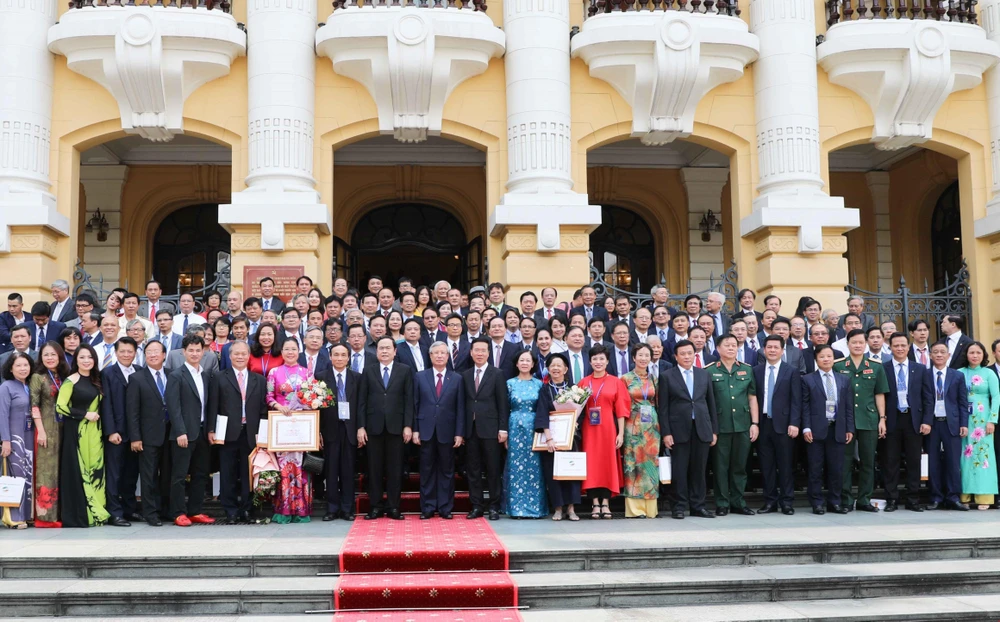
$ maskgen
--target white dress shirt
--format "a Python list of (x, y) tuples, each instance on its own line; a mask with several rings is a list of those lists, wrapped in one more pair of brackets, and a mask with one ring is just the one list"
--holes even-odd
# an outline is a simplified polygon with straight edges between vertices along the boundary
[[(174, 316), (173, 321), (172, 332), (183, 337), (184, 335), (183, 329), (185, 314), (178, 314)], [(188, 328), (195, 326), (204, 324), (205, 320), (201, 316), (194, 313), (187, 314), (188, 322)]]
[(201, 373), (201, 369), (193, 367), (185, 360), (184, 364), (194, 382), (198, 392), (201, 403), (201, 408), (200, 417), (202, 422), (204, 422), (205, 414), (205, 405), (206, 399), (204, 382)]
[(119, 363), (117, 363), (125, 379), (127, 384), (129, 380), (131, 375), (136, 372), (132, 364), (128, 366), (129, 367), (124, 366)]
[[(893, 360), (893, 369), (894, 379), (898, 379), (901, 368), (907, 384), (907, 389), (909, 389), (909, 375), (908, 368), (909, 360), (905, 359), (901, 362)], [(897, 401), (898, 407), (905, 410), (909, 410), (908, 396), (904, 396), (904, 401)], [(897, 381), (897, 391), (900, 391)]]
[(414, 364), (417, 372), (424, 371), (424, 362), (422, 352), (418, 343), (413, 345), (406, 341), (406, 345), (410, 348), (412, 356), (414, 360)]
[(244, 425), (246, 421), (246, 405), (245, 392), (249, 389), (248, 376), (248, 369), (238, 370), (234, 368), (234, 372), (237, 379), (237, 386), (240, 386), (242, 379), (242, 385), (245, 389), (241, 395), (241, 421)]
[[(772, 363), (771, 363), (765, 359), (764, 364), (764, 370), (763, 387), (760, 389), (762, 394), (761, 410), (762, 414), (767, 415), (764, 411), (768, 402), (768, 396), (769, 398), (767, 387), (768, 381), (768, 377), (771, 372)], [(780, 368), (782, 364), (782, 360), (780, 359), (772, 365), (774, 366), (775, 384), (780, 374)]]

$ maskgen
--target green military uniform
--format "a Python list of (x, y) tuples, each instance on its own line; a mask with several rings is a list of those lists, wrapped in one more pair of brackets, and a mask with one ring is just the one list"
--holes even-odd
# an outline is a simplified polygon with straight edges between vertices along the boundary
[(852, 468), (856, 442), (860, 459), (857, 501), (859, 505), (870, 504), (874, 486), (874, 473), (879, 417), (875, 399), (876, 394), (885, 394), (889, 392), (888, 382), (882, 364), (871, 360), (866, 354), (861, 364), (856, 367), (849, 356), (835, 363), (833, 368), (834, 372), (844, 374), (849, 376), (854, 397), (854, 415), (856, 431), (854, 439), (845, 446), (845, 460), (841, 503), (844, 508), (852, 508), (854, 503), (852, 492)]
[(736, 361), (729, 371), (720, 360), (706, 367), (714, 393), (719, 425), (718, 439), (713, 454), (714, 490), (717, 508), (741, 510), (746, 506), (743, 496), (747, 481), (746, 467), (751, 447), (749, 432), (751, 422), (750, 396), (756, 396), (756, 387), (752, 366)]

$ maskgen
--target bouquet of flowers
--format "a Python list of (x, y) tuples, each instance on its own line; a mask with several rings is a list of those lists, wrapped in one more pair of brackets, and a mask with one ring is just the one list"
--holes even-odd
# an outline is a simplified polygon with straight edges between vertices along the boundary
[(554, 408), (558, 411), (574, 411), (579, 414), (591, 396), (592, 392), (589, 387), (581, 387), (577, 384), (559, 393), (555, 399)]
[(261, 507), (272, 500), (277, 493), (280, 479), (280, 473), (274, 470), (260, 472), (253, 493), (253, 504), (257, 507)]
[(330, 407), (334, 401), (334, 396), (332, 392), (323, 381), (318, 381), (313, 378), (304, 382), (295, 394), (298, 402), (304, 407), (312, 409), (318, 409)]

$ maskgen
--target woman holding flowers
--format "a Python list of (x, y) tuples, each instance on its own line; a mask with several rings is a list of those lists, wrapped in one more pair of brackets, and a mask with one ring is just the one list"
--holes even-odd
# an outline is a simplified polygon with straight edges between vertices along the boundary
[[(549, 500), (555, 509), (551, 520), (558, 521), (563, 520), (564, 516), (571, 521), (579, 521), (573, 505), (581, 502), (581, 481), (553, 479), (555, 443), (550, 428), (550, 413), (555, 410), (555, 403), (568, 393), (571, 389), (566, 376), (569, 369), (569, 359), (565, 353), (553, 353), (548, 355), (545, 363), (547, 371), (547, 382), (541, 386), (535, 410), (535, 431), (543, 434), (547, 442), (548, 452), (540, 452), (541, 465), (543, 476), (547, 489)], [(577, 425), (572, 451), (579, 451), (580, 435), (580, 426)]]
[[(274, 452), (280, 473), (280, 482), (274, 503), (275, 513), (271, 521), (281, 524), (309, 522), (313, 503), (313, 493), (309, 475), (302, 467), (303, 452)], [(299, 402), (297, 394), (302, 385), (313, 378), (311, 372), (298, 364), (299, 350), (297, 341), (290, 339), (283, 343), (281, 349), (282, 365), (270, 370), (267, 376), (267, 402), (270, 409), (279, 411), (284, 415), (289, 415), (296, 410), (303, 410), (308, 408)]]
[(998, 492), (997, 467), (992, 458), (994, 454), (994, 432), (1000, 406), (1000, 383), (995, 374), (986, 369), (986, 351), (983, 343), (975, 342), (967, 347), (968, 365), (960, 370), (965, 378), (969, 396), (970, 412), (968, 426), (969, 432), (963, 440), (963, 451), (961, 464), (962, 490), (961, 501), (968, 504), (974, 495), (979, 510), (988, 510)]

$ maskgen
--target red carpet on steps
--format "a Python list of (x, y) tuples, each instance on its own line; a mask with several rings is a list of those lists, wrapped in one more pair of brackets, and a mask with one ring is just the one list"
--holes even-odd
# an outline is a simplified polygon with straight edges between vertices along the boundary
[[(508, 572), (509, 554), (485, 519), (468, 520), (462, 517), (447, 521), (439, 518), (420, 520), (418, 516), (408, 515), (401, 522), (385, 518), (372, 521), (355, 521), (344, 543), (340, 556), (340, 568), (343, 574), (335, 587), (335, 622), (516, 622), (522, 619), (515, 609), (501, 609), (517, 606), (517, 587)], [(420, 611), (400, 611), (413, 608)]]

